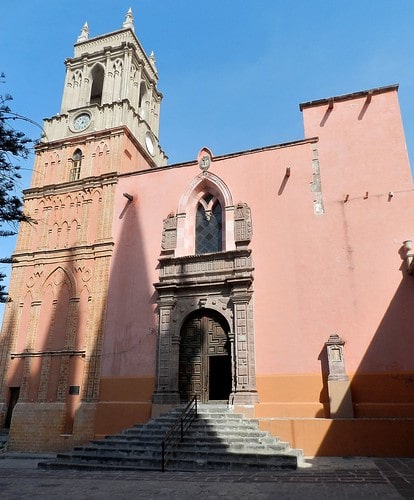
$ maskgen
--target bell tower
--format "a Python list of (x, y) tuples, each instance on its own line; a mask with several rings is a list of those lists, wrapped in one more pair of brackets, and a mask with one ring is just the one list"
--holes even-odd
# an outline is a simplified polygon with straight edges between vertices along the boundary
[(74, 56), (66, 60), (66, 75), (60, 112), (44, 121), (44, 135), (37, 145), (31, 187), (24, 192), (25, 211), (37, 223), (21, 225), (14, 254), (9, 291), (10, 302), (6, 305), (0, 347), (0, 426), (10, 426), (9, 450), (67, 449), (94, 436), (93, 424), (99, 397), (103, 338), (105, 334), (105, 316), (111, 261), (114, 251), (113, 222), (116, 191), (120, 175), (160, 167), (166, 164), (167, 158), (158, 143), (159, 114), (162, 95), (157, 89), (157, 74), (154, 55), (147, 56), (135, 34), (132, 11), (130, 9), (121, 28), (114, 32), (90, 39), (88, 24), (84, 25), (75, 45)]
[(126, 126), (134, 141), (138, 144), (151, 167), (166, 165), (167, 158), (158, 143), (160, 110), (162, 95), (157, 89), (158, 76), (153, 52), (147, 56), (135, 34), (132, 10), (130, 8), (121, 29), (117, 31), (93, 38), (89, 38), (89, 28), (86, 22), (74, 46), (74, 57), (66, 59), (66, 76), (60, 113), (44, 122), (45, 140), (48, 142), (74, 138), (82, 134), (91, 135)]

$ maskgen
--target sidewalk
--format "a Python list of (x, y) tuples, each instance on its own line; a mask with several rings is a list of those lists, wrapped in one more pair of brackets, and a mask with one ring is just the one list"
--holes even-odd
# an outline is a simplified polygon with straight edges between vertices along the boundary
[(190, 499), (221, 498), (232, 499), (333, 499), (414, 499), (414, 459), (383, 458), (307, 458), (297, 471), (256, 472), (222, 471), (190, 472), (118, 471), (82, 471), (70, 470), (54, 471), (37, 469), (38, 462), (53, 457), (53, 455), (30, 455), (6, 453), (0, 456), (0, 498), (5, 499), (29, 498), (50, 499), (71, 499), (83, 497), (90, 499)]

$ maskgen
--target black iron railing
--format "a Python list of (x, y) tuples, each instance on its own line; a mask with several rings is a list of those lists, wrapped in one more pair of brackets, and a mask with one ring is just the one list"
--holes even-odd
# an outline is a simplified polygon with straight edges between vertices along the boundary
[(185, 433), (197, 417), (197, 396), (194, 396), (176, 420), (162, 441), (162, 462), (161, 469), (163, 473), (172, 454), (178, 443), (182, 441)]

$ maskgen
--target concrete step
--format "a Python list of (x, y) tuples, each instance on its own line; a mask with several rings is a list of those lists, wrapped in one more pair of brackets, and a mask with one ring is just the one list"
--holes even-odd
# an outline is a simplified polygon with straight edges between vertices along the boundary
[[(192, 453), (176, 450), (171, 456), (168, 462), (168, 469), (179, 469), (192, 470), (217, 467), (221, 469), (231, 469), (231, 470), (248, 468), (265, 469), (296, 468), (297, 458), (294, 453), (276, 454), (265, 455), (261, 453), (216, 453), (212, 452), (202, 453), (196, 452)], [(118, 450), (109, 454), (88, 452), (84, 452), (72, 453), (70, 457), (64, 454), (58, 454), (56, 462), (61, 464), (90, 465), (105, 465), (111, 468), (114, 466), (122, 466), (133, 467), (137, 469), (161, 469), (161, 463), (160, 455), (157, 456), (131, 453), (127, 452), (123, 453)]]
[[(248, 445), (249, 443), (253, 443), (259, 445), (264, 448), (275, 444), (279, 444), (280, 440), (265, 436), (251, 438), (251, 437), (240, 434), (236, 436), (232, 435), (225, 435), (221, 436), (213, 435), (197, 435), (189, 434), (184, 437), (183, 443), (197, 443), (204, 446), (213, 446), (217, 444), (227, 446), (234, 444), (235, 445)], [(135, 447), (133, 446), (144, 446), (161, 445), (162, 439), (164, 436), (159, 437), (151, 435), (152, 436), (136, 436), (114, 435), (116, 436), (111, 436), (102, 441), (94, 441), (91, 443), (95, 446), (100, 444), (115, 447), (119, 445)]]
[(9, 429), (4, 429), (0, 430), (0, 452), (6, 451), (7, 449), (8, 437), (9, 433)]
[[(290, 449), (289, 445), (259, 429), (258, 419), (247, 419), (241, 414), (234, 414), (224, 405), (204, 405), (199, 407), (199, 416), (187, 431), (182, 442), (177, 442), (173, 451), (169, 453), (168, 470), (185, 470), (212, 469), (241, 470), (252, 469), (257, 470), (291, 468), (296, 468), (298, 459), (301, 455), (300, 451)], [(93, 468), (161, 470), (161, 442), (182, 411), (181, 406), (143, 425), (138, 425), (113, 436), (107, 436), (104, 440), (92, 441), (89, 445), (76, 447), (72, 453), (59, 454), (54, 462), (39, 463), (40, 468), (62, 468), (89, 469)]]
[[(222, 453), (261, 453), (265, 455), (291, 451), (288, 443), (280, 442), (271, 445), (263, 446), (261, 444), (248, 442), (236, 443), (229, 442), (228, 444), (219, 442), (209, 443), (199, 443), (188, 440), (181, 443), (176, 451), (187, 453), (207, 453), (220, 451)], [(74, 448), (74, 453), (82, 453), (98, 455), (103, 454), (107, 455), (121, 453), (119, 454), (154, 456), (160, 454), (161, 444), (158, 442), (143, 444), (138, 442), (134, 444), (127, 442), (118, 441), (109, 443), (108, 442), (98, 443), (83, 447), (78, 446)]]
[[(252, 471), (297, 469), (297, 457), (284, 455), (278, 462), (270, 463), (258, 463), (254, 461), (235, 462), (227, 460), (227, 458), (219, 460), (208, 460), (200, 459), (195, 461), (191, 460), (171, 460), (168, 464), (166, 470), (173, 471), (221, 470), (240, 471)], [(133, 462), (128, 464), (119, 462), (105, 463), (74, 461), (75, 462), (63, 461), (58, 459), (52, 462), (40, 462), (38, 468), (49, 470), (62, 470), (66, 469), (73, 470), (95, 471), (100, 470), (104, 471), (111, 470), (129, 471), (136, 470), (160, 471), (161, 467), (161, 461), (157, 462), (145, 461), (141, 463)]]
[[(257, 439), (264, 438), (267, 436), (266, 432), (257, 429), (239, 426), (240, 427), (222, 426), (222, 427), (206, 425), (205, 426), (196, 423), (187, 430), (186, 434), (193, 437), (193, 439), (202, 439), (203, 437), (232, 438), (244, 437), (251, 439)], [(131, 431), (120, 434), (127, 439), (138, 439), (144, 437), (158, 438), (162, 439), (169, 429), (169, 427), (164, 428), (155, 428), (137, 432)], [(107, 439), (111, 438), (109, 435)]]

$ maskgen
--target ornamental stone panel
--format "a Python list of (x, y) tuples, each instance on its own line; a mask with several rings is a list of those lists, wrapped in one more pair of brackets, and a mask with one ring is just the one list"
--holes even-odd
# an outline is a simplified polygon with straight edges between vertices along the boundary
[(179, 348), (182, 326), (191, 313), (202, 310), (216, 312), (224, 317), (230, 327), (229, 336), (231, 345), (232, 389), (229, 399), (230, 404), (247, 405), (255, 403), (257, 399), (255, 368), (252, 288), (253, 276), (253, 268), (250, 250), (242, 249), (232, 251), (173, 258), (173, 257), (160, 258), (160, 269), (159, 282), (154, 285), (159, 295), (158, 305), (159, 311), (159, 331), (157, 385), (153, 398), (154, 405), (172, 405), (180, 402), (178, 378), (179, 374)]

